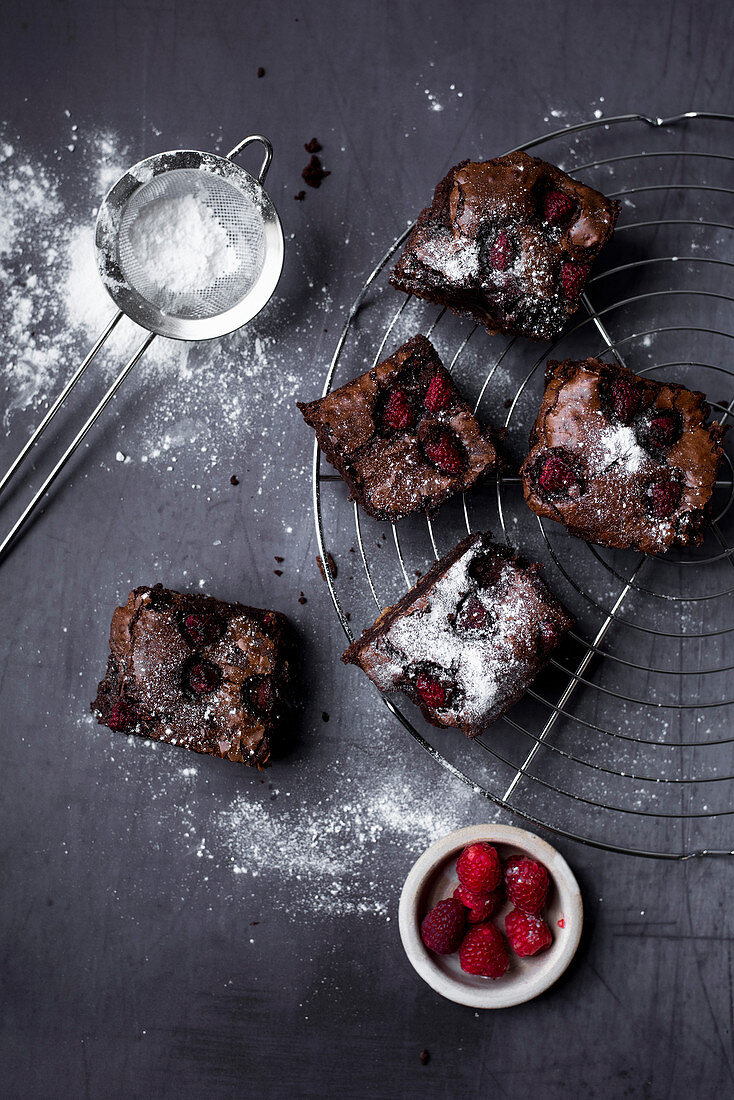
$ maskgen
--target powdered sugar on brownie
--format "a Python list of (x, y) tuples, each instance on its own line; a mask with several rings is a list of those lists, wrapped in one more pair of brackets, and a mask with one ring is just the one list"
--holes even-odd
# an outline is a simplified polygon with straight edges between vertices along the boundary
[[(439, 697), (444, 689), (445, 697), (430, 708), (441, 725), (456, 725), (474, 734), (491, 723), (519, 697), (548, 657), (543, 651), (543, 628), (550, 625), (556, 641), (571, 623), (563, 610), (541, 583), (533, 566), (526, 566), (496, 550), (485, 536), (474, 536), (464, 541), (467, 547), (423, 592), (419, 587), (411, 603), (394, 616), (391, 623), (359, 652), (359, 662), (382, 691), (405, 690), (411, 695), (421, 675), (439, 685)], [(488, 563), (488, 575), (481, 575), (482, 563)]]
[(615, 464), (623, 467), (626, 473), (633, 474), (637, 472), (646, 460), (645, 453), (638, 443), (633, 429), (628, 426), (609, 426), (604, 432), (598, 442), (602, 468)]

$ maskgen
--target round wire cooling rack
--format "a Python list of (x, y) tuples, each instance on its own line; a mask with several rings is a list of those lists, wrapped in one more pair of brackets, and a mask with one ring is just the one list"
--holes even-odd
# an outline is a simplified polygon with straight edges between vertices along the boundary
[[(518, 476), (504, 476), (446, 505), (435, 520), (412, 516), (389, 528), (360, 512), (314, 447), (313, 492), (317, 539), (326, 581), (345, 634), (351, 642), (353, 621), (365, 627), (468, 531), (491, 530), (543, 565), (546, 581), (576, 616), (577, 626), (523, 700), (475, 741), (428, 725), (413, 705), (384, 700), (391, 712), (436, 761), (473, 790), (537, 826), (608, 851), (674, 860), (706, 855), (734, 855), (734, 674), (734, 508), (734, 466), (728, 453), (715, 489), (714, 518), (699, 549), (654, 557), (602, 549), (569, 536), (560, 525), (540, 519), (526, 508)], [(436, 307), (393, 291), (387, 280), (390, 265), (412, 226), (395, 241), (369, 276), (348, 315), (327, 373), (323, 394), (377, 362), (418, 331), (429, 336), (483, 421), (506, 428), (510, 470), (520, 466), (542, 394), (544, 363), (549, 358), (613, 357), (636, 370), (706, 391), (716, 419), (729, 424), (734, 416), (734, 225), (731, 221), (734, 156), (720, 150), (722, 129), (734, 116), (691, 111), (669, 119), (630, 115), (593, 120), (559, 130), (522, 144), (623, 203), (617, 230), (582, 298), (582, 307), (562, 336), (549, 346), (492, 336)]]

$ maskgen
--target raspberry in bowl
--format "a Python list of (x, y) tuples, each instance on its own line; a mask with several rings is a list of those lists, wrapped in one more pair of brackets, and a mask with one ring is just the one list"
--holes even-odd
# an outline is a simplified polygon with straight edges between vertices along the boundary
[(550, 844), (526, 830), (494, 823), (463, 828), (438, 839), (416, 862), (404, 883), (399, 906), (399, 929), (404, 948), (413, 968), (433, 989), (450, 1000), (476, 1008), (502, 1008), (526, 1002), (548, 989), (567, 968), (578, 947), (584, 915), (578, 883), (564, 858)]

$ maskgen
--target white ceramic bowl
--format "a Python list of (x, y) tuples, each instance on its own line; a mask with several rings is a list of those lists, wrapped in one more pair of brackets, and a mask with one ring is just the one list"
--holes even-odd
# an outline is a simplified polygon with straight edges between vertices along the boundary
[[(415, 970), (438, 993), (455, 1002), (477, 1008), (503, 1008), (523, 1003), (539, 995), (552, 985), (568, 966), (578, 947), (583, 921), (583, 907), (578, 883), (564, 858), (547, 842), (523, 829), (495, 824), (465, 827), (441, 838), (421, 855), (406, 878), (399, 904), (399, 929), (405, 951)], [(511, 969), (501, 978), (496, 980), (468, 974), (461, 970), (458, 953), (442, 956), (427, 950), (420, 937), (420, 923), (428, 911), (441, 899), (451, 897), (457, 884), (456, 861), (463, 848), (478, 841), (486, 841), (496, 846), (502, 860), (514, 855), (526, 855), (545, 864), (551, 880), (547, 903), (542, 915), (551, 929), (554, 941), (550, 948), (534, 957), (518, 958), (510, 949)], [(509, 902), (491, 919), (504, 934), (504, 916), (513, 908)]]

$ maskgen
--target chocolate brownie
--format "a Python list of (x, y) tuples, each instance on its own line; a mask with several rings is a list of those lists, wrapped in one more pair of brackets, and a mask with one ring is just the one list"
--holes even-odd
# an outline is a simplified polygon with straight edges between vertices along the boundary
[(508, 549), (494, 545), (487, 534), (472, 534), (430, 568), (424, 577), (393, 606), (385, 609), (371, 627), (345, 651), (342, 660), (359, 665), (382, 692), (401, 691), (418, 706), (431, 725), (459, 728), (472, 738), (484, 730), (524, 694), (534, 677), (549, 661), (563, 634), (574, 624), (572, 618), (540, 579), (538, 565), (525, 563)]
[(531, 450), (521, 469), (526, 502), (536, 514), (556, 520), (579, 538), (613, 548), (634, 549), (650, 554), (701, 543), (703, 526), (710, 513), (712, 493), (723, 452), (724, 427), (707, 421), (710, 410), (703, 394), (674, 383), (662, 383), (636, 375), (621, 365), (591, 359), (548, 363), (545, 391), (538, 418), (530, 438)]
[(453, 382), (428, 338), (418, 334), (376, 367), (318, 400), (297, 404), (308, 424), (315, 429), (319, 445), (329, 462), (336, 467), (355, 498), (369, 515), (392, 522), (420, 509), (432, 514), (450, 497), (473, 486), (480, 477), (499, 468), (500, 461), (490, 432), (481, 426)]
[(187, 595), (156, 586), (132, 590), (125, 605), (116, 609), (112, 619), (108, 668), (91, 708), (98, 721), (112, 730), (131, 733), (260, 767), (268, 763), (272, 741), (287, 707), (291, 678), (291, 642), (288, 621), (283, 614), (220, 601), (201, 594)]
[(575, 312), (595, 258), (612, 235), (620, 205), (553, 166), (519, 151), (485, 162), (460, 162), (437, 186), (432, 204), (421, 212), (389, 281), (398, 289), (469, 316), (491, 332), (550, 340), (558, 335), (570, 315)]

